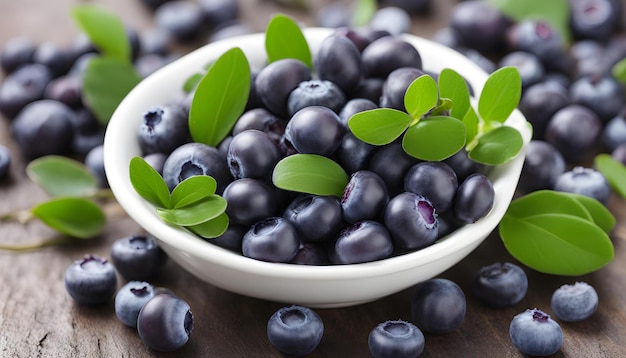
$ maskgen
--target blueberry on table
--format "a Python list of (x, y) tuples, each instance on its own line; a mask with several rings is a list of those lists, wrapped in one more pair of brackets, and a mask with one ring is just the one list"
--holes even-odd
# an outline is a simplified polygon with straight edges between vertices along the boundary
[(136, 281), (130, 281), (120, 288), (116, 294), (114, 302), (115, 309), (115, 313), (118, 319), (124, 324), (131, 327), (136, 327), (139, 314), (142, 308), (154, 295), (154, 287), (150, 284), (146, 282)]
[(85, 166), (94, 174), (98, 181), (99, 187), (104, 188), (108, 187), (108, 182), (105, 171), (104, 164), (104, 149), (103, 145), (98, 145), (89, 150), (85, 156), (84, 161)]
[(108, 260), (92, 255), (88, 255), (81, 259), (75, 261), (66, 269), (64, 282), (66, 290), (71, 297), (79, 304), (94, 305), (106, 303), (113, 297), (117, 288), (117, 279), (114, 266)]
[(528, 144), (520, 177), (519, 188), (528, 192), (545, 189), (552, 189), (558, 177), (566, 171), (566, 164), (564, 159), (560, 152), (550, 143), (542, 140), (531, 140)]
[(147, 346), (158, 351), (169, 352), (179, 349), (187, 343), (193, 328), (194, 319), (189, 305), (183, 300), (175, 295), (164, 293), (160, 293), (151, 298), (143, 307), (139, 313), (137, 321), (137, 331), (143, 343)]
[(420, 283), (415, 286), (411, 302), (411, 313), (413, 323), (425, 333), (434, 334), (444, 334), (449, 333), (457, 329), (464, 320), (466, 311), (466, 299), (464, 294), (460, 287), (454, 282), (450, 280), (442, 278), (435, 278)]
[(179, 41), (184, 42), (196, 39), (203, 33), (203, 16), (199, 4), (192, 1), (169, 1), (157, 7), (153, 15), (155, 26), (160, 29), (166, 32), (173, 38)]
[(63, 48), (56, 43), (49, 41), (45, 41), (45, 42), (38, 44), (33, 55), (33, 62), (44, 65), (52, 71), (53, 77), (58, 77), (66, 73), (71, 67), (73, 59), (70, 53), (67, 49)]
[(300, 247), (300, 243), (297, 230), (293, 224), (287, 220), (281, 217), (269, 217), (252, 225), (248, 231), (243, 237), (242, 242), (242, 252), (244, 256), (259, 260), (273, 262), (281, 262), (285, 263), (291, 261), (297, 253)]
[(493, 207), (495, 199), (495, 190), (489, 178), (482, 174), (476, 173), (467, 177), (459, 186), (454, 199), (453, 212), (455, 217), (459, 222), (468, 224), (473, 223), (484, 217), (490, 212)]
[(150, 108), (143, 113), (141, 123), (138, 128), (137, 135), (139, 145), (141, 150), (144, 155), (152, 153), (163, 153), (168, 154), (178, 147), (190, 141), (188, 122), (188, 117), (182, 106), (174, 104), (167, 104)]
[(472, 283), (472, 293), (479, 301), (488, 306), (493, 307), (510, 307), (520, 302), (526, 294), (528, 287), (528, 280), (524, 271), (518, 266), (509, 262), (498, 262), (481, 267), (474, 277)]
[(368, 26), (375, 30), (380, 30), (388, 32), (392, 35), (399, 35), (410, 32), (411, 28), (411, 15), (403, 8), (395, 6), (384, 6), (375, 11), (370, 20)]
[(12, 38), (8, 41), (5, 44), (0, 51), (0, 68), (7, 74), (8, 74), (25, 64), (32, 63), (34, 52), (36, 48), (36, 44), (28, 38), (21, 36)]
[(588, 196), (594, 198), (602, 203), (606, 205), (610, 198), (612, 191), (609, 183), (602, 173), (594, 169), (581, 166), (577, 166), (572, 169), (561, 174), (557, 179), (554, 185), (554, 190), (558, 191), (574, 193)]
[(419, 163), (410, 168), (405, 177), (404, 186), (405, 190), (428, 198), (436, 209), (440, 214), (450, 209), (454, 203), (454, 199), (458, 186), (458, 182), (456, 174), (450, 166), (443, 162), (427, 162)]
[(555, 316), (562, 321), (571, 322), (575, 322), (584, 320), (590, 317), (598, 308), (598, 295), (594, 288), (586, 282), (577, 282), (573, 284), (566, 284), (555, 290), (551, 298), (551, 308)]
[(333, 196), (322, 196), (310, 194), (302, 194), (294, 198), (283, 213), (283, 217), (292, 223), (297, 229), (299, 233), (301, 241), (308, 242), (320, 242), (326, 240), (340, 230), (343, 224), (341, 204), (338, 198)]
[(365, 220), (349, 225), (340, 232), (338, 237), (334, 244), (332, 255), (335, 260), (340, 264), (349, 264), (367, 262), (385, 259), (393, 253), (393, 242), (390, 233), (381, 223), (371, 220)]
[(606, 123), (603, 129), (602, 138), (602, 142), (605, 148), (610, 152), (616, 149), (620, 145), (626, 143), (626, 112), (623, 112), (613, 118)]
[(0, 181), (3, 180), (8, 177), (11, 163), (11, 155), (9, 150), (6, 146), (2, 145), (0, 145)]
[(227, 161), (231, 174), (235, 179), (248, 178), (252, 178), (270, 180), (275, 166), (282, 157), (278, 147), (270, 138), (266, 133), (256, 129), (248, 129), (237, 134), (233, 137), (228, 147), (227, 156)]
[(369, 333), (368, 340), (368, 346), (371, 354), (376, 358), (411, 358), (418, 357), (423, 352), (425, 345), (425, 338), (421, 330), (412, 323), (400, 320), (391, 320), (379, 324)]
[(152, 278), (159, 274), (166, 262), (168, 258), (167, 254), (160, 248), (152, 237), (147, 235), (133, 235), (116, 240), (112, 245), (110, 254), (113, 264), (119, 273), (128, 280), (136, 280), (140, 281)]
[(0, 85), (0, 113), (11, 119), (15, 117), (24, 107), (30, 103), (43, 98), (46, 87), (52, 79), (52, 73), (45, 65), (39, 64), (27, 64), (20, 67), (13, 72), (6, 76)]
[(509, 332), (512, 343), (522, 353), (534, 356), (548, 356), (554, 354), (561, 348), (563, 341), (563, 333), (561, 328), (557, 322), (544, 312), (536, 308), (527, 310), (514, 316), (510, 324)]
[(269, 319), (267, 325), (267, 332), (268, 338), (271, 343), (276, 349), (285, 354), (295, 356), (304, 356), (314, 351), (319, 344), (323, 336), (324, 330), (324, 325), (319, 315), (314, 311), (306, 307), (295, 305), (279, 308)]
[(384, 216), (384, 223), (391, 234), (395, 247), (406, 249), (419, 249), (431, 245), (438, 237), (438, 223), (436, 210), (430, 201), (423, 196), (408, 192), (404, 192), (391, 199), (385, 209)]

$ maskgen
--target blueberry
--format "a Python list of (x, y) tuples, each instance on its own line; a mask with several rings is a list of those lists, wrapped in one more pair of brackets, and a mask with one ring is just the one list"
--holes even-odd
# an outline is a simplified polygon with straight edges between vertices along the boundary
[(160, 273), (168, 259), (166, 253), (160, 248), (152, 237), (147, 235), (133, 235), (118, 239), (112, 244), (110, 253), (112, 262), (119, 273), (128, 280), (134, 280), (143, 281), (154, 277)]
[(329, 258), (325, 248), (320, 245), (320, 244), (312, 242), (303, 242), (300, 246), (295, 256), (289, 263), (295, 264), (304, 265), (320, 266), (329, 264)]
[(548, 71), (554, 71), (567, 73), (571, 70), (572, 62), (566, 51), (563, 39), (559, 33), (551, 24), (545, 21), (537, 19), (523, 19), (510, 28), (507, 35), (508, 37), (509, 46), (515, 50), (530, 52), (538, 57), (544, 65)]
[(71, 145), (71, 151), (79, 155), (85, 156), (92, 150), (99, 146), (103, 146), (104, 140), (105, 128), (101, 127), (98, 131), (91, 133), (82, 133), (78, 132), (74, 133), (73, 139)]
[(278, 148), (266, 133), (255, 129), (249, 129), (235, 135), (229, 145), (227, 155), (227, 161), (232, 176), (236, 179), (245, 178), (253, 178), (270, 180), (274, 167), (282, 157)]
[(524, 90), (519, 104), (519, 108), (526, 118), (533, 126), (533, 135), (535, 139), (543, 139), (547, 124), (551, 117), (559, 110), (572, 103), (568, 92), (566, 88), (558, 84), (551, 82), (544, 81), (539, 83), (532, 85)]
[(479, 172), (483, 166), (477, 162), (470, 159), (466, 150), (460, 150), (450, 157), (449, 157), (442, 161), (453, 169), (457, 177), (457, 182), (461, 182), (466, 179), (470, 175)]
[(141, 124), (139, 125), (137, 135), (139, 145), (143, 155), (158, 152), (168, 154), (180, 146), (190, 141), (189, 134), (188, 119), (186, 114), (180, 105), (168, 104), (151, 108), (143, 113)]
[(575, 322), (584, 320), (588, 318), (597, 310), (598, 304), (598, 297), (597, 293), (593, 287), (587, 283), (583, 282), (577, 282), (571, 285), (565, 284), (555, 290), (551, 298), (551, 308), (554, 314), (559, 319), (568, 322)]
[(369, 22), (368, 26), (375, 30), (381, 30), (389, 32), (392, 35), (399, 35), (410, 32), (411, 26), (411, 18), (409, 13), (403, 8), (395, 6), (386, 6), (378, 9), (372, 16)]
[(383, 88), (385, 80), (384, 78), (379, 78), (371, 77), (362, 79), (356, 88), (347, 94), (349, 98), (364, 98), (369, 100), (377, 104), (379, 103)]
[(171, 191), (178, 183), (185, 179), (194, 175), (211, 175), (217, 182), (217, 194), (222, 193), (225, 187), (233, 180), (229, 170), (226, 159), (216, 148), (201, 143), (191, 142), (182, 145), (170, 153), (163, 166), (163, 178)]
[(581, 105), (575, 104), (571, 104), (560, 109), (552, 116), (547, 125), (545, 136), (545, 140), (549, 142), (559, 150), (567, 162), (572, 163), (583, 161), (593, 152), (592, 150), (597, 143), (600, 137), (602, 129), (602, 123), (598, 116), (591, 110)]
[(410, 84), (419, 77), (425, 74), (421, 69), (409, 67), (402, 67), (392, 71), (387, 77), (383, 85), (380, 100), (380, 106), (382, 107), (396, 109), (402, 111), (406, 111), (404, 103), (404, 96)]
[(339, 146), (343, 137), (345, 130), (341, 123), (337, 114), (330, 109), (320, 106), (310, 106), (302, 109), (293, 115), (287, 124), (284, 136), (284, 140), (292, 146), (300, 153), (315, 154), (329, 156), (335, 152)]
[(269, 319), (267, 325), (267, 336), (272, 345), (281, 352), (288, 355), (297, 356), (304, 356), (314, 351), (320, 343), (324, 333), (324, 325), (319, 315), (314, 311), (306, 307), (295, 305), (287, 307), (283, 307), (277, 310)]
[(624, 92), (620, 84), (611, 76), (600, 76), (588, 75), (575, 80), (570, 87), (570, 95), (573, 102), (579, 104), (583, 105), (591, 109), (603, 123), (605, 123), (616, 116), (622, 108), (624, 101)]
[(173, 1), (167, 2), (156, 8), (155, 12), (153, 16), (156, 27), (165, 31), (171, 36), (177, 40), (183, 42), (187, 42), (196, 39), (202, 33), (203, 25), (203, 16), (199, 4), (192, 1), (185, 0), (181, 1)]
[(451, 209), (458, 186), (456, 174), (450, 166), (442, 162), (421, 162), (410, 168), (405, 177), (404, 188), (406, 191), (421, 195), (429, 199), (439, 214)]
[(357, 171), (366, 169), (370, 159), (376, 148), (377, 147), (358, 139), (351, 131), (347, 130), (343, 137), (340, 145), (337, 151), (337, 158), (338, 162), (349, 175)]
[(361, 55), (364, 75), (366, 77), (372, 77), (385, 78), (393, 71), (402, 67), (410, 67), (422, 69), (422, 60), (418, 50), (399, 36), (384, 36), (370, 43), (363, 51)]
[(104, 164), (104, 149), (103, 145), (98, 145), (90, 150), (86, 155), (84, 159), (84, 163), (87, 168), (94, 174), (98, 182), (99, 187), (104, 188), (108, 187), (108, 182), (105, 171)]
[(141, 53), (145, 55), (152, 54), (158, 55), (165, 56), (170, 52), (171, 42), (171, 38), (165, 30), (155, 27), (146, 30), (140, 34), (141, 49)]
[(340, 120), (345, 127), (348, 128), (348, 121), (353, 115), (364, 111), (378, 108), (378, 105), (374, 102), (366, 98), (354, 98), (347, 101), (341, 109), (339, 113)]
[(389, 200), (389, 195), (385, 183), (376, 173), (365, 170), (359, 170), (351, 175), (348, 183), (344, 190), (341, 200), (341, 206), (344, 220), (349, 223), (354, 223), (365, 220), (378, 220), (385, 208)]
[(36, 47), (35, 43), (28, 38), (21, 36), (19, 37), (15, 37), (6, 42), (0, 52), (0, 67), (4, 72), (8, 74), (25, 64), (32, 63), (33, 57)]
[(61, 102), (72, 108), (77, 109), (83, 107), (82, 96), (82, 91), (83, 81), (81, 77), (73, 75), (64, 75), (51, 80), (46, 87), (44, 91), (43, 97)]
[(404, 192), (392, 198), (389, 202), (384, 213), (384, 223), (390, 232), (393, 238), (395, 246), (406, 249), (419, 249), (430, 245), (438, 238), (438, 224), (437, 215), (435, 209), (430, 201), (422, 196), (407, 192)]
[(569, 25), (575, 38), (578, 39), (594, 39), (600, 41), (604, 41), (619, 30), (623, 4), (617, 0), (570, 0), (570, 12)]
[(518, 69), (522, 82), (522, 88), (525, 89), (530, 86), (537, 83), (543, 79), (545, 71), (543, 64), (537, 56), (529, 52), (523, 51), (513, 51), (503, 56), (498, 63), (498, 67), (512, 66)]
[(163, 168), (166, 158), (167, 160), (167, 155), (163, 153), (152, 153), (144, 156), (143, 159), (149, 164), (161, 175), (163, 174)]
[(146, 282), (136, 281), (130, 281), (120, 288), (116, 294), (114, 302), (116, 316), (122, 323), (133, 328), (137, 326), (137, 320), (142, 307), (154, 296), (154, 287), (150, 284)]
[(460, 287), (454, 282), (450, 280), (442, 278), (435, 278), (417, 284), (414, 290), (411, 302), (411, 313), (413, 322), (425, 333), (434, 334), (444, 334), (449, 333), (457, 329), (464, 320), (466, 311), (466, 299), (464, 294)]
[(625, 165), (626, 165), (626, 143), (625, 143), (616, 147), (611, 153), (612, 158), (617, 161)]
[(493, 6), (484, 2), (465, 1), (457, 4), (453, 7), (450, 13), (449, 25), (455, 33), (458, 39), (460, 45), (474, 49), (486, 53), (492, 53), (501, 51), (504, 48), (506, 40), (506, 33), (511, 23), (503, 13)]
[(239, 4), (237, 1), (223, 0), (198, 0), (203, 17), (204, 26), (208, 28), (209, 31), (213, 31), (226, 26), (227, 24), (237, 20), (239, 13)]
[(291, 261), (295, 256), (299, 250), (300, 244), (296, 227), (289, 221), (281, 217), (267, 217), (252, 225), (242, 240), (242, 252), (244, 256), (264, 261), (285, 263)]
[(5, 179), (9, 176), (9, 172), (11, 164), (11, 154), (9, 150), (6, 146), (0, 144), (0, 181), (4, 180)]
[(241, 115), (235, 124), (232, 130), (232, 136), (236, 135), (241, 132), (248, 129), (256, 129), (266, 133), (271, 140), (275, 143), (278, 144), (284, 133), (285, 127), (287, 122), (279, 118), (264, 108), (254, 108), (249, 110), (248, 110)]
[(337, 113), (341, 110), (346, 100), (344, 94), (338, 86), (332, 82), (325, 80), (314, 80), (305, 81), (299, 84), (288, 96), (288, 115), (292, 116), (299, 110), (309, 106), (322, 106), (330, 109)]
[(554, 354), (561, 348), (563, 341), (563, 333), (561, 327), (549, 315), (542, 311), (536, 308), (530, 309), (516, 315), (512, 320), (510, 324), (509, 332), (511, 340), (514, 346), (523, 353), (534, 356), (548, 356)]
[(604, 146), (609, 152), (614, 150), (620, 145), (626, 142), (626, 117), (625, 119), (626, 112), (622, 112), (607, 122), (603, 129), (602, 134), (602, 142)]
[(328, 81), (338, 86), (341, 92), (348, 92), (355, 88), (359, 83), (363, 76), (361, 54), (358, 48), (350, 39), (345, 36), (335, 34), (324, 39), (320, 45), (320, 47), (313, 57), (313, 64), (316, 72), (320, 79)]
[(242, 241), (243, 237), (248, 230), (247, 226), (235, 224), (231, 223), (223, 234), (215, 238), (208, 240), (208, 242), (226, 249), (237, 253), (241, 253), (242, 249)]
[(398, 194), (404, 191), (404, 179), (406, 174), (411, 167), (419, 162), (417, 159), (407, 154), (402, 147), (401, 142), (395, 141), (390, 144), (376, 148), (371, 156), (367, 169), (379, 175), (383, 180), (387, 186), (390, 197)]
[(288, 110), (288, 99), (289, 95), (300, 83), (311, 79), (311, 70), (301, 61), (294, 59), (282, 59), (271, 63), (261, 69), (256, 76), (254, 82), (255, 92), (259, 99), (267, 109), (280, 117), (286, 117)]
[(374, 261), (384, 259), (390, 256), (393, 251), (393, 244), (391, 236), (385, 226), (376, 221), (368, 220), (364, 220), (353, 224), (343, 229), (339, 234), (333, 249), (333, 258), (340, 264), (350, 264)]
[(72, 60), (68, 51), (65, 50), (55, 43), (47, 41), (42, 43), (37, 46), (33, 55), (33, 62), (44, 65), (51, 70), (53, 77), (58, 77), (68, 72), (71, 66)]
[(416, 15), (427, 15), (432, 11), (435, 1), (431, 0), (385, 0), (384, 3), (390, 6), (395, 6), (405, 10), (411, 14)]
[(152, 53), (148, 54), (140, 54), (137, 58), (133, 63), (134, 67), (138, 74), (141, 78), (145, 78), (152, 74), (169, 63), (171, 62), (172, 57), (165, 56)]
[(228, 202), (226, 212), (229, 217), (231, 222), (246, 225), (251, 225), (258, 221), (268, 217), (276, 215), (280, 207), (279, 196), (278, 190), (264, 180), (249, 178), (236, 179), (224, 189), (222, 196)]
[(421, 330), (412, 323), (401, 320), (391, 320), (379, 324), (369, 333), (368, 340), (368, 344), (370, 352), (375, 358), (402, 358), (417, 357), (423, 352), (425, 345), (425, 338)]
[(602, 173), (594, 169), (581, 166), (577, 166), (572, 169), (560, 175), (557, 179), (554, 186), (554, 190), (558, 191), (575, 193), (585, 195), (596, 199), (606, 205), (608, 202), (611, 195), (611, 188), (608, 182)]
[(27, 105), (35, 101), (43, 98), (46, 87), (52, 79), (52, 73), (46, 66), (39, 64), (27, 64), (17, 69), (6, 77), (0, 85), (0, 112), (11, 119)]
[(145, 303), (138, 316), (137, 325), (137, 330), (143, 343), (147, 346), (158, 351), (169, 352), (179, 349), (186, 344), (193, 328), (193, 316), (189, 306), (185, 301), (175, 295), (163, 294), (157, 294)]
[(475, 222), (487, 215), (493, 207), (495, 198), (495, 192), (491, 181), (483, 174), (476, 173), (467, 177), (459, 186), (455, 196), (453, 210), (455, 218), (459, 221), (467, 224)]
[(78, 260), (74, 261), (67, 269), (65, 273), (65, 287), (67, 292), (77, 303), (91, 305), (107, 303), (113, 296), (117, 288), (117, 279), (114, 266), (108, 261), (99, 257), (90, 255)]
[(334, 3), (332, 2), (321, 6), (316, 12), (315, 17), (316, 25), (320, 27), (331, 28), (343, 28), (351, 25), (352, 17), (352, 8), (346, 4), (340, 3)]
[(68, 107), (60, 102), (51, 100), (39, 100), (29, 104), (22, 109), (11, 124), (11, 132), (13, 137), (21, 149), (24, 155), (29, 158), (34, 158), (52, 154), (64, 155), (70, 152), (73, 137), (72, 124), (75, 113)]
[(524, 271), (518, 266), (509, 262), (497, 262), (480, 268), (474, 276), (472, 282), (472, 293), (479, 301), (488, 306), (493, 307), (510, 307), (520, 302), (526, 294), (528, 287), (528, 280)]
[(565, 172), (566, 168), (565, 160), (561, 154), (553, 145), (548, 142), (540, 140), (531, 140), (528, 144), (520, 178), (519, 188), (528, 192), (545, 189), (552, 189), (558, 177)]
[(338, 198), (333, 196), (321, 196), (309, 194), (301, 194), (292, 201), (283, 213), (283, 217), (291, 222), (297, 229), (300, 235), (301, 241), (310, 242), (320, 242), (325, 240), (334, 235), (343, 226), (341, 205)]

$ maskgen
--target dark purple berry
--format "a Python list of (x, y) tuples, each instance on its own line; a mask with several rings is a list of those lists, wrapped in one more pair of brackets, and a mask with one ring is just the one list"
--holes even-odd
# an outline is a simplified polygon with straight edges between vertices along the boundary
[(333, 253), (333, 258), (340, 264), (350, 264), (374, 261), (384, 259), (390, 256), (393, 251), (393, 244), (391, 236), (385, 226), (376, 221), (367, 220), (358, 222), (347, 227), (340, 232), (338, 237), (334, 244)]
[(415, 286), (411, 302), (411, 309), (412, 321), (424, 332), (430, 334), (444, 334), (449, 333), (457, 329), (464, 320), (466, 312), (466, 299), (464, 294), (460, 287), (454, 282), (450, 280), (442, 278), (435, 278), (420, 283)]
[(266, 217), (266, 218), (253, 224), (249, 230), (244, 236), (242, 242), (242, 252), (244, 256), (263, 261), (287, 263), (293, 259), (299, 250), (300, 244), (296, 227), (287, 220), (280, 217)]
[(314, 351), (320, 343), (324, 333), (324, 325), (319, 315), (314, 311), (306, 307), (294, 305), (287, 307), (283, 307), (277, 310), (269, 319), (267, 325), (267, 335), (270, 342), (276, 349), (285, 354), (293, 356), (304, 356)]
[(165, 352), (170, 352), (178, 349), (186, 344), (193, 328), (193, 316), (188, 304), (180, 298), (174, 295), (161, 293), (163, 294), (157, 294), (145, 303), (138, 316), (137, 325), (137, 330), (142, 341), (145, 345), (155, 350)]
[(167, 261), (168, 257), (166, 253), (160, 248), (152, 237), (145, 235), (133, 235), (116, 240), (111, 247), (111, 259), (116, 269), (122, 276), (128, 280), (134, 280), (141, 281), (153, 278), (159, 274)]
[(406, 249), (419, 249), (431, 245), (438, 237), (438, 225), (437, 214), (431, 202), (422, 196), (407, 192), (403, 192), (390, 200), (385, 210), (384, 217), (384, 223), (392, 235), (395, 247)]
[(369, 334), (368, 339), (368, 346), (371, 353), (375, 358), (417, 357), (423, 352), (425, 345), (425, 338), (421, 330), (412, 323), (400, 320), (390, 320), (377, 325)]
[(68, 267), (65, 273), (65, 286), (68, 293), (77, 303), (91, 305), (107, 303), (113, 296), (117, 288), (117, 279), (114, 266), (108, 261), (102, 258), (90, 255), (75, 261)]
[(479, 301), (488, 306), (493, 307), (509, 307), (517, 304), (525, 297), (528, 287), (528, 280), (524, 271), (517, 265), (507, 262), (498, 262), (483, 267), (475, 274), (472, 283), (472, 293)]
[(155, 152), (169, 154), (175, 149), (190, 141), (189, 133), (188, 120), (187, 116), (181, 106), (172, 104), (153, 107), (143, 113), (141, 125), (139, 126), (137, 135), (139, 144), (143, 155)]
[(389, 195), (385, 183), (376, 173), (365, 170), (360, 170), (352, 174), (341, 199), (341, 206), (344, 220), (349, 223), (353, 224), (365, 220), (378, 220), (383, 212), (389, 200)]
[(487, 215), (493, 207), (495, 199), (495, 193), (493, 185), (489, 179), (485, 175), (476, 173), (469, 176), (459, 185), (454, 201), (453, 211), (455, 217), (459, 222), (469, 224), (477, 221)]
[(154, 287), (150, 284), (146, 282), (136, 281), (130, 281), (119, 289), (115, 296), (115, 313), (118, 319), (124, 324), (131, 327), (136, 327), (139, 314), (142, 308), (154, 295)]

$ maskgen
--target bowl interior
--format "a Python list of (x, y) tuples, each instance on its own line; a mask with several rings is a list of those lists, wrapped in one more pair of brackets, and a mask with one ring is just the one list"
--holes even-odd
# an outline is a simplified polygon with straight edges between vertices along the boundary
[[(307, 266), (262, 262), (233, 253), (200, 239), (186, 230), (168, 225), (157, 216), (153, 207), (136, 193), (129, 180), (129, 163), (131, 158), (141, 154), (135, 135), (143, 113), (149, 107), (170, 101), (181, 95), (184, 81), (231, 47), (238, 46), (243, 50), (253, 68), (261, 68), (266, 62), (264, 43), (264, 34), (252, 34), (220, 41), (207, 45), (162, 68), (136, 86), (122, 102), (108, 124), (104, 146), (106, 170), (110, 186), (116, 198), (125, 211), (143, 228), (158, 239), (171, 257), (195, 275), (206, 281), (236, 292), (253, 296), (284, 301), (271, 294), (264, 295), (257, 290), (253, 292), (236, 284), (229, 285), (219, 280), (219, 272), (207, 273), (198, 268), (198, 262), (209, 262), (215, 267), (251, 277), (277, 279), (296, 279), (303, 282), (345, 282), (364, 278), (383, 277), (391, 274), (422, 267), (434, 266), (426, 270), (431, 277), (444, 271), (467, 255), (495, 228), (507, 209), (515, 191), (523, 163), (524, 149), (512, 162), (493, 168), (489, 175), (494, 185), (496, 199), (491, 213), (476, 223), (462, 227), (431, 246), (414, 252), (379, 261), (360, 264), (327, 266)], [(415, 46), (421, 54), (424, 68), (429, 71), (438, 72), (445, 68), (452, 68), (466, 77), (476, 93), (480, 92), (488, 75), (474, 63), (457, 52), (436, 43), (406, 34), (405, 39)], [(515, 111), (505, 123), (520, 130), (526, 144), (530, 139), (532, 131), (520, 111)], [(322, 40), (332, 33), (332, 29), (311, 28), (303, 30), (313, 53), (318, 47)], [(387, 288), (379, 297), (407, 287), (408, 282), (401, 287)], [(325, 304), (321, 297), (319, 304)]]

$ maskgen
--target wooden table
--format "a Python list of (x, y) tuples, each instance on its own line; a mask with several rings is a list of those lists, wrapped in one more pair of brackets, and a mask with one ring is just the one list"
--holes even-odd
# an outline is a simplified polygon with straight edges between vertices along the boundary
[[(107, 207), (108, 223), (100, 238), (71, 246), (53, 247), (22, 253), (0, 252), (0, 357), (138, 357), (163, 356), (186, 357), (281, 357), (266, 337), (267, 318), (284, 304), (264, 301), (227, 292), (200, 281), (171, 262), (154, 284), (170, 288), (190, 304), (195, 318), (194, 327), (189, 343), (178, 351), (168, 354), (155, 352), (143, 345), (135, 331), (121, 324), (115, 316), (112, 303), (97, 307), (86, 307), (75, 304), (65, 291), (63, 279), (65, 270), (72, 261), (86, 254), (95, 254), (108, 257), (111, 243), (115, 240), (142, 231), (117, 205)], [(612, 235), (616, 251), (614, 261), (599, 271), (582, 277), (560, 277), (541, 274), (528, 269), (529, 293), (515, 308), (489, 309), (478, 303), (468, 292), (472, 275), (482, 266), (498, 261), (513, 260), (505, 250), (497, 234), (492, 234), (475, 252), (443, 275), (458, 283), (466, 293), (468, 306), (465, 320), (456, 332), (440, 336), (427, 335), (424, 357), (517, 357), (522, 356), (511, 344), (508, 334), (509, 323), (514, 315), (528, 308), (536, 307), (550, 312), (549, 302), (552, 292), (561, 285), (579, 280), (586, 281), (595, 287), (600, 297), (600, 307), (592, 317), (581, 323), (562, 323), (564, 343), (557, 357), (626, 357), (626, 201), (613, 197), (609, 206), (619, 221)], [(349, 308), (317, 310), (325, 324), (324, 338), (312, 357), (368, 357), (367, 336), (375, 325), (389, 319), (410, 319), (410, 289), (377, 301)], [(0, 46), (15, 35), (25, 35), (36, 41), (51, 41), (66, 44), (78, 31), (69, 16), (69, 8), (81, 0), (2, 0), (0, 4)], [(45, 199), (46, 195), (24, 175), (25, 162), (9, 136), (9, 121), (0, 117), (0, 143), (10, 146), (14, 159), (9, 180), (0, 184), (0, 213), (27, 208)], [(261, 32), (271, 15), (277, 11), (285, 12), (310, 25), (315, 24), (307, 13), (283, 8), (268, 0), (242, 0), (242, 19)], [(94, 0), (117, 12), (124, 21), (143, 30), (150, 26), (150, 13), (136, 0)], [(0, 226), (0, 241), (5, 242), (25, 242), (54, 234), (42, 225), (5, 223)], [(427, 18), (415, 18), (413, 33), (427, 37), (447, 21), (446, 15), (455, 1), (438, 1), (434, 16)]]

